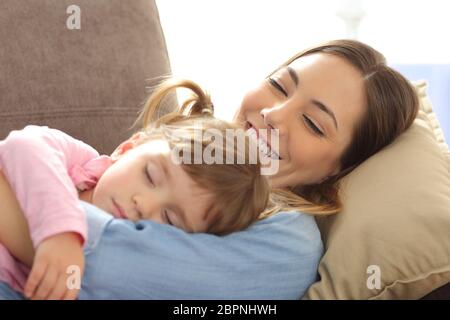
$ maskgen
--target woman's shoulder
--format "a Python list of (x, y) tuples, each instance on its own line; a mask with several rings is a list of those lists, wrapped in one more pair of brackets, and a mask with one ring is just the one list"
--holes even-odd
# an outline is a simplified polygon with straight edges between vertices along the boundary
[(276, 230), (281, 229), (285, 231), (297, 233), (308, 231), (314, 234), (320, 234), (316, 221), (313, 215), (297, 211), (281, 211), (266, 218), (258, 221), (254, 224), (253, 228), (258, 228)]
[(291, 211), (281, 211), (274, 214), (264, 219), (259, 220), (256, 224), (261, 225), (270, 224), (268, 225), (277, 224), (282, 224), (297, 223), (301, 222), (307, 225), (312, 225), (317, 226), (314, 216), (309, 214), (298, 211), (293, 210)]
[(263, 232), (270, 240), (270, 246), (275, 247), (282, 245), (284, 247), (290, 247), (298, 253), (301, 251), (303, 255), (307, 251), (313, 254), (323, 255), (323, 245), (320, 232), (314, 216), (302, 212), (294, 211), (282, 211), (262, 220), (259, 221), (249, 228), (250, 233), (254, 233), (255, 236)]

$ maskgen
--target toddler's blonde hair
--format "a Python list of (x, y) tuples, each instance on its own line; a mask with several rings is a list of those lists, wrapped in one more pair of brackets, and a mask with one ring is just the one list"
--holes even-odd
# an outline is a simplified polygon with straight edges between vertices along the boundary
[[(142, 133), (143, 138), (139, 140), (138, 145), (146, 142), (151, 139), (164, 138), (172, 148), (183, 151), (182, 159), (190, 158), (190, 163), (181, 163), (181, 167), (193, 180), (200, 187), (212, 195), (213, 201), (206, 214), (209, 224), (208, 233), (223, 235), (244, 229), (257, 220), (268, 204), (270, 189), (268, 179), (261, 175), (261, 166), (259, 155), (256, 155), (256, 163), (251, 163), (249, 151), (250, 140), (242, 129), (237, 125), (213, 117), (214, 108), (209, 95), (198, 85), (194, 81), (169, 79), (156, 88), (145, 104), (135, 124), (142, 120)], [(227, 140), (221, 144), (216, 142), (214, 152), (222, 155), (222, 164), (207, 164), (203, 161), (199, 164), (194, 163), (194, 145), (201, 145), (202, 156), (211, 141), (203, 138), (203, 130), (215, 129)], [(162, 100), (175, 91), (179, 88), (190, 89), (194, 95), (174, 111), (167, 114), (158, 119), (153, 119), (157, 111), (162, 105)], [(226, 134), (227, 129), (233, 129), (236, 134), (232, 135), (234, 144), (230, 142)], [(226, 154), (232, 154), (234, 158), (233, 164), (226, 164)], [(239, 155), (246, 161), (242, 164), (236, 164), (236, 160)], [(176, 131), (181, 129), (184, 134), (181, 140)], [(239, 141), (245, 141), (245, 148), (238, 147)]]

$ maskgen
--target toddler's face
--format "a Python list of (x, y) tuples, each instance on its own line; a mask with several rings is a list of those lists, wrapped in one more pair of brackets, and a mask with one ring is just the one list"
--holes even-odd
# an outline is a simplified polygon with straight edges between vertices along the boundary
[(92, 203), (118, 218), (129, 219), (134, 221), (144, 219), (152, 220), (166, 224), (171, 224), (188, 232), (205, 232), (208, 228), (208, 223), (204, 218), (207, 210), (212, 200), (212, 196), (205, 190), (200, 188), (179, 165), (172, 162), (169, 144), (164, 140), (152, 140), (128, 150), (112, 165), (108, 168), (98, 182), (92, 194)]

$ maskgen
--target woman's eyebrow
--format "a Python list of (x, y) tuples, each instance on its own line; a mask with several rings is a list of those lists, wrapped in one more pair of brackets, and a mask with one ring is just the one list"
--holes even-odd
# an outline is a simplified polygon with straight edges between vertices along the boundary
[(289, 66), (286, 66), (286, 68), (292, 80), (295, 84), (296, 88), (298, 85), (299, 81), (297, 73)]
[(317, 107), (324, 112), (329, 115), (332, 119), (334, 123), (337, 132), (338, 130), (338, 126), (336, 118), (334, 114), (331, 110), (331, 109), (319, 101), (312, 99), (311, 102), (313, 105)]

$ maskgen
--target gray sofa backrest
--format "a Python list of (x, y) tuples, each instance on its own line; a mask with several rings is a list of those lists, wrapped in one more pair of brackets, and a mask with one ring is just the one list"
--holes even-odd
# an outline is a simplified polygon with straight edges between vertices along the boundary
[[(4, 139), (11, 130), (20, 129), (29, 124), (45, 125), (59, 129), (91, 145), (103, 154), (111, 153), (116, 146), (131, 135), (132, 130), (127, 130), (133, 123), (149, 92), (146, 86), (155, 86), (162, 76), (170, 74), (170, 65), (156, 5), (153, 0), (75, 0), (1, 0), (0, 5), (0, 123), (0, 139)], [(70, 29), (67, 25), (67, 19), (71, 28), (76, 27), (76, 13), (72, 11), (67, 12), (68, 7), (74, 3), (80, 8), (80, 29)]]

